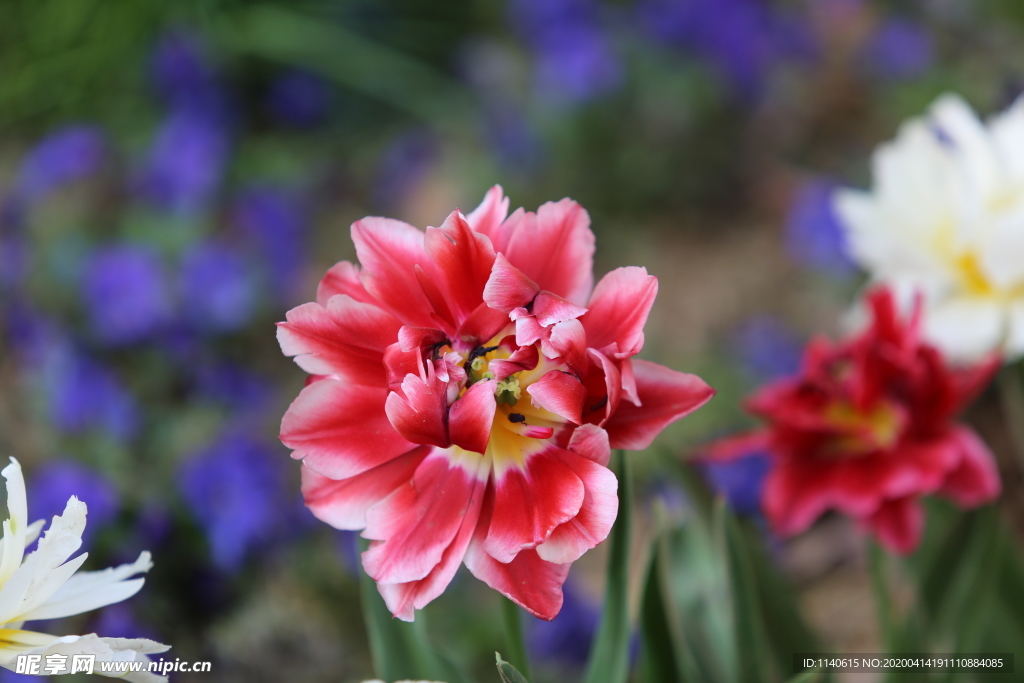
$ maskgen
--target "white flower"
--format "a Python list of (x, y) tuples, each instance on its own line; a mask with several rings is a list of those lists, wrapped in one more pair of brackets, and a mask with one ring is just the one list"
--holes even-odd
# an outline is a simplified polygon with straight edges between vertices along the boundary
[[(3, 537), (0, 541), (0, 666), (15, 670), (18, 655), (42, 655), (44, 662), (47, 655), (95, 655), (95, 672), (100, 673), (99, 661), (146, 661), (146, 655), (166, 651), (170, 647), (145, 639), (101, 638), (94, 634), (62, 637), (20, 629), (24, 621), (62, 618), (117, 603), (137, 593), (145, 579), (129, 577), (148, 571), (152, 565), (149, 552), (143, 552), (134, 563), (95, 572), (78, 572), (88, 554), (70, 558), (79, 549), (86, 522), (86, 505), (74, 496), (69, 500), (62, 515), (54, 517), (35, 551), (25, 557), (24, 548), (37, 538), (44, 525), (44, 519), (28, 525), (26, 491), (20, 464), (12, 457), (11, 462), (0, 473), (6, 480), (9, 519), (3, 523)], [(147, 672), (113, 673), (107, 675), (138, 683), (154, 683), (168, 679)]]
[(869, 192), (840, 190), (835, 203), (854, 259), (869, 271), (875, 281), (889, 284), (905, 302), (917, 291), (925, 297), (924, 335), (953, 359), (970, 362), (992, 351), (1002, 351), (1009, 359), (1024, 356), (1024, 98), (985, 125), (959, 96), (944, 95), (932, 107), (927, 117), (904, 122), (895, 140), (879, 147), (873, 158), (874, 188)]

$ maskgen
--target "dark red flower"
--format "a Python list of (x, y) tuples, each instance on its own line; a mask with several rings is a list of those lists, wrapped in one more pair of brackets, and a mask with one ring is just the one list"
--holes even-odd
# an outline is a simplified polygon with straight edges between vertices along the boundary
[(758, 447), (767, 450), (774, 460), (762, 494), (762, 508), (776, 533), (787, 536), (803, 532), (828, 509), (846, 514), (874, 533), (883, 547), (904, 554), (916, 549), (924, 524), (919, 497), (938, 493), (969, 509), (997, 498), (1001, 487), (997, 468), (989, 449), (972, 429), (955, 421), (960, 412), (987, 384), (1002, 362), (997, 356), (969, 368), (951, 368), (935, 348), (921, 341), (918, 310), (908, 319), (901, 318), (890, 290), (880, 289), (868, 294), (872, 323), (860, 334), (840, 344), (817, 338), (807, 344), (800, 373), (763, 386), (747, 401), (746, 410), (769, 423), (760, 431), (715, 443), (708, 452), (712, 459), (729, 459)]

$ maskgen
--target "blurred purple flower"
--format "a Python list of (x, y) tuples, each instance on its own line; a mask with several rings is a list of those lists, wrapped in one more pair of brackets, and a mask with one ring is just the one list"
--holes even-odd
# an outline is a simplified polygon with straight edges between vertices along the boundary
[(554, 620), (549, 622), (533, 618), (529, 619), (528, 646), (531, 656), (551, 663), (574, 668), (582, 668), (587, 662), (600, 614), (600, 609), (598, 605), (587, 600), (571, 577), (563, 586), (563, 602), (561, 610)]
[(282, 460), (265, 443), (239, 433), (227, 432), (206, 448), (189, 458), (180, 469), (178, 483), (181, 492), (207, 537), (213, 562), (222, 571), (237, 572), (250, 552), (271, 542), (283, 529), (283, 519), (287, 514), (291, 499), (287, 492)]
[(113, 244), (96, 250), (88, 259), (82, 283), (82, 292), (94, 337), (102, 342), (113, 346), (131, 344), (147, 340), (160, 331), (173, 319), (172, 302), (159, 255), (144, 247), (128, 244)]
[(83, 536), (83, 543), (86, 548), (98, 530), (115, 519), (120, 509), (117, 491), (110, 481), (101, 473), (73, 460), (60, 459), (47, 461), (33, 471), (27, 481), (29, 508), (29, 517), (32, 521), (43, 519), (49, 521), (53, 516), (62, 514), (70, 497), (75, 496), (87, 505), (88, 519)]
[(802, 185), (795, 193), (785, 225), (785, 242), (788, 253), (795, 262), (833, 276), (845, 277), (854, 273), (854, 265), (847, 255), (845, 242), (840, 224), (833, 205), (833, 195), (837, 186), (828, 180), (816, 179)]
[(44, 137), (24, 159), (19, 170), (14, 191), (17, 198), (32, 201), (37, 200), (61, 185), (81, 179), (97, 171), (106, 157), (107, 145), (105, 137), (99, 128), (91, 125), (78, 124), (63, 127)]
[(159, 40), (152, 54), (150, 63), (153, 82), (160, 94), (172, 105), (201, 102), (206, 103), (207, 97), (216, 96), (217, 86), (214, 72), (208, 62), (202, 42), (196, 34), (180, 27), (165, 32)]
[(0, 236), (0, 290), (10, 289), (20, 284), (24, 279), (28, 272), (30, 253), (27, 241), (20, 235), (13, 234), (6, 236)]
[(298, 128), (308, 128), (323, 123), (326, 119), (331, 101), (331, 91), (329, 85), (322, 77), (307, 71), (295, 69), (284, 73), (272, 83), (267, 96), (267, 110), (280, 123)]
[(102, 430), (107, 436), (117, 441), (126, 441), (136, 433), (139, 425), (138, 407), (133, 397), (107, 368), (63, 342), (46, 352), (43, 361), (43, 385), (47, 396), (51, 421), (58, 430), (72, 434), (94, 429)]
[(337, 530), (333, 533), (336, 540), (336, 546), (342, 564), (345, 570), (352, 576), (358, 576), (361, 569), (361, 558), (358, 544), (359, 532), (347, 530)]
[(192, 246), (183, 256), (179, 274), (179, 285), (183, 315), (198, 329), (216, 332), (230, 332), (243, 327), (251, 318), (257, 302), (254, 283), (243, 255), (225, 244), (212, 241), (207, 241)]
[(0, 683), (47, 683), (48, 679), (43, 676), (36, 676), (24, 674), (20, 674), (8, 669), (0, 668)]
[(599, 5), (592, 0), (512, 0), (508, 7), (509, 21), (515, 31), (535, 52), (538, 87), (542, 96), (552, 101), (584, 102), (604, 95), (618, 87), (624, 78), (622, 65), (599, 21)]
[(396, 208), (412, 193), (427, 174), (438, 155), (438, 141), (428, 132), (417, 129), (407, 131), (395, 137), (380, 155), (375, 173), (373, 196), (374, 205), (386, 209)]
[(219, 188), (229, 153), (230, 135), (226, 117), (220, 109), (201, 106), (178, 106), (171, 110), (159, 129), (149, 152), (139, 188), (142, 196), (159, 207), (179, 214), (192, 214), (201, 211), (207, 207)]
[(731, 349), (741, 362), (744, 368), (756, 381), (761, 382), (781, 376), (795, 373), (799, 369), (803, 351), (803, 346), (798, 336), (778, 318), (768, 315), (758, 315), (747, 320), (734, 331), (730, 340)]
[(500, 105), (489, 107), (485, 117), (486, 132), (498, 161), (503, 166), (512, 170), (533, 171), (543, 163), (543, 150), (537, 133), (519, 110), (513, 105), (506, 103)]
[(763, 88), (765, 78), (772, 68), (782, 60), (807, 58), (815, 52), (811, 34), (802, 17), (786, 13), (769, 3), (761, 0), (692, 0), (688, 2), (673, 0), (645, 0), (638, 5), (641, 26), (654, 38), (689, 50), (714, 67), (742, 98), (758, 97)]
[(223, 405), (231, 410), (238, 420), (249, 414), (256, 417), (263, 417), (267, 409), (273, 404), (274, 388), (267, 380), (255, 374), (245, 367), (222, 360), (214, 362), (200, 363), (195, 366), (195, 390), (200, 397)]
[(708, 483), (715, 492), (724, 497), (736, 512), (747, 515), (759, 515), (761, 511), (761, 500), (765, 479), (771, 468), (771, 459), (765, 453), (753, 453), (727, 461), (709, 461), (701, 463), (699, 468)]
[(864, 46), (863, 55), (867, 68), (878, 77), (900, 80), (917, 78), (927, 72), (934, 62), (934, 43), (931, 35), (921, 24), (905, 18), (891, 18), (884, 21), (875, 31)]
[(294, 194), (280, 188), (253, 186), (244, 191), (235, 202), (232, 215), (246, 242), (253, 245), (257, 255), (267, 268), (270, 286), (267, 290), (282, 303), (291, 303), (299, 286), (307, 254), (306, 249), (308, 221), (304, 208)]

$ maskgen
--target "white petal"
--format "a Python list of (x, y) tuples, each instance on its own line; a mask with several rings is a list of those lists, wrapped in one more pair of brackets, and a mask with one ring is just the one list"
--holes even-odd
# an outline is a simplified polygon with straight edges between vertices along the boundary
[(44, 604), (23, 615), (26, 620), (49, 619), (75, 615), (122, 601), (132, 596), (140, 590), (144, 583), (144, 579), (125, 580), (130, 577), (147, 571), (152, 568), (151, 554), (145, 550), (134, 563), (94, 572), (77, 572), (55, 593)]
[(44, 603), (72, 576), (86, 559), (87, 553), (70, 560), (70, 556), (81, 546), (81, 535), (85, 528), (86, 505), (73, 496), (68, 502), (63, 515), (54, 517), (50, 526), (39, 543), (36, 551), (30, 554), (0, 590), (0, 624), (18, 620), (27, 612)]
[(991, 120), (989, 127), (996, 149), (1009, 182), (1019, 187), (1024, 185), (1024, 133), (1024, 98), (1019, 98), (1012, 106)]
[(948, 94), (941, 97), (933, 106), (931, 112), (937, 125), (954, 142), (954, 147), (951, 151), (960, 161), (960, 167), (963, 174), (961, 180), (968, 185), (970, 191), (985, 202), (991, 201), (998, 196), (1002, 187), (1000, 165), (987, 129), (964, 100), (958, 96)]
[(1004, 346), (1004, 352), (1006, 355), (1006, 361), (1012, 361), (1016, 360), (1024, 355), (1024, 299), (1019, 299), (1010, 304), (1008, 311), (1008, 318), (1006, 340)]
[(168, 678), (147, 672), (126, 673), (122, 672), (101, 672), (99, 662), (149, 662), (147, 655), (168, 651), (170, 647), (147, 639), (102, 638), (94, 634), (79, 636), (72, 635), (58, 638), (39, 633), (27, 631), (5, 631), (4, 636), (19, 644), (16, 650), (8, 652), (7, 648), (0, 649), (0, 665), (13, 670), (18, 654), (40, 654), (44, 659), (48, 655), (63, 655), (69, 657), (68, 663), (70, 667), (70, 656), (83, 654), (95, 656), (94, 674), (117, 678), (136, 683), (150, 683), (165, 682)]
[[(978, 251), (984, 276), (996, 287), (1004, 290), (1016, 288), (1024, 284), (1024, 202), (995, 219), (990, 231), (979, 243)], [(1024, 148), (1020, 152), (1024, 157)]]
[(970, 362), (978, 360), (1001, 346), (1004, 330), (1004, 313), (997, 301), (988, 298), (960, 297), (929, 306), (924, 316), (924, 334), (927, 340), (935, 345), (955, 362)]
[(25, 539), (28, 529), (27, 497), (23, 475), (19, 462), (13, 456), (10, 463), (0, 473), (6, 479), (7, 503), (9, 518), (3, 525), (4, 541), (3, 553), (0, 557), (0, 586), (9, 579), (21, 564), (24, 553)]

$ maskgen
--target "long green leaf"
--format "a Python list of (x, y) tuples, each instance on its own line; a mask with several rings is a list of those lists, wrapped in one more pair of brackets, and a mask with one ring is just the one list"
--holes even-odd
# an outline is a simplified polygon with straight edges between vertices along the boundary
[[(363, 611), (375, 674), (386, 682), (407, 679), (429, 679), (446, 681), (450, 683), (460, 682), (464, 679), (457, 668), (431, 648), (426, 641), (424, 621), (426, 616), (421, 612), (417, 616), (417, 621), (410, 624), (393, 618), (376, 588), (374, 581), (360, 570), (360, 591)], [(367, 541), (361, 541), (361, 545), (365, 549)]]
[(773, 663), (767, 654), (761, 605), (756, 592), (756, 581), (744, 535), (736, 518), (723, 499), (718, 499), (715, 505), (715, 524), (721, 556), (728, 575), (732, 627), (734, 638), (734, 656), (738, 665), (738, 680), (742, 683), (758, 683), (771, 678), (768, 670)]
[(628, 456), (622, 452), (618, 452), (619, 506), (618, 517), (611, 532), (607, 582), (602, 616), (592, 648), (584, 679), (585, 683), (625, 683), (629, 672), (630, 628), (628, 604), (629, 586), (629, 566), (631, 553), (632, 489)]
[(496, 662), (496, 666), (500, 676), (502, 683), (528, 683), (528, 679), (511, 664), (502, 659), (500, 653), (495, 652)]

